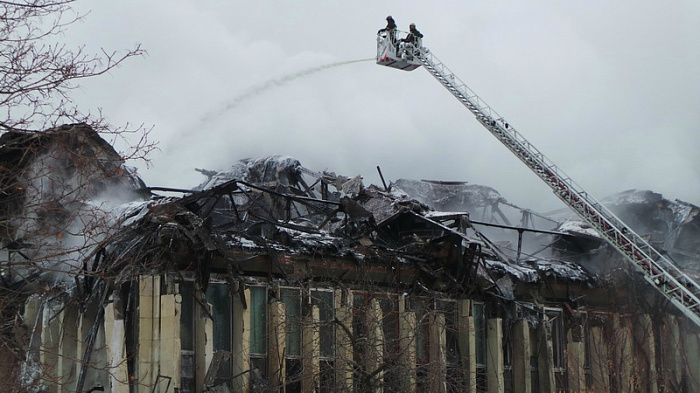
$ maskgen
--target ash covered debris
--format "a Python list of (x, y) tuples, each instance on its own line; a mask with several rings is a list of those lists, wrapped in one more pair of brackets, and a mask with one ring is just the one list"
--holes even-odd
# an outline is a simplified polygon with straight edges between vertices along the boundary
[[(700, 207), (678, 200), (673, 201), (665, 198), (660, 194), (647, 190), (628, 190), (602, 199), (601, 203), (605, 206), (656, 249), (663, 254), (692, 277), (700, 277)], [(620, 255), (613, 251), (592, 228), (581, 220), (569, 217), (556, 230), (574, 235), (559, 239), (554, 246), (562, 258), (571, 259), (595, 272), (606, 273), (618, 269), (625, 269), (627, 265)]]
[(700, 210), (698, 206), (678, 200), (671, 200), (664, 198), (661, 194), (646, 190), (631, 190), (616, 194), (602, 200), (605, 205), (636, 232), (647, 239), (658, 250), (663, 250), (676, 262), (682, 267), (700, 271)]
[(396, 188), (436, 210), (447, 211), (469, 211), (473, 220), (541, 229), (552, 229), (556, 227), (557, 221), (511, 203), (496, 190), (491, 187), (458, 181), (413, 180), (409, 179), (399, 179), (390, 186)]
[[(216, 254), (214, 266), (221, 265), (229, 257), (246, 253), (248, 259), (254, 255), (273, 262), (283, 254), (289, 257), (325, 259), (340, 261), (347, 260), (364, 265), (379, 264), (383, 266), (417, 266), (423, 283), (443, 281), (466, 285), (477, 279), (484, 283), (492, 283), (501, 276), (510, 275), (516, 280), (530, 283), (555, 277), (565, 281), (569, 276), (580, 281), (586, 274), (579, 269), (571, 269), (569, 263), (534, 257), (524, 258), (521, 262), (510, 257), (482, 233), (472, 226), (467, 212), (435, 212), (397, 187), (387, 192), (373, 185), (365, 188), (360, 176), (346, 177), (330, 172), (317, 172), (303, 167), (298, 160), (288, 157), (275, 156), (266, 158), (242, 160), (226, 172), (198, 170), (208, 177), (194, 192), (179, 199), (172, 199), (162, 203), (175, 206), (164, 211), (179, 211), (184, 208), (201, 218), (201, 233), (210, 233), (212, 246), (203, 245), (199, 236), (180, 234), (173, 244), (200, 239), (189, 250), (206, 249)], [(159, 215), (145, 214), (136, 222), (130, 219), (131, 227), (148, 226), (155, 217), (160, 222), (165, 218)], [(287, 267), (283, 276), (300, 279), (312, 272)], [(123, 247), (133, 249), (131, 239), (113, 247), (115, 251)], [(513, 265), (513, 269), (503, 269), (504, 265)], [(587, 276), (590, 283), (596, 280), (591, 276)]]
[(465, 182), (455, 181), (439, 181), (423, 180), (399, 179), (391, 184), (391, 187), (397, 187), (421, 202), (428, 204), (436, 210), (449, 211), (468, 211), (476, 213), (486, 207), (497, 205), (501, 202), (507, 202), (505, 198), (493, 188), (486, 186), (471, 184)]

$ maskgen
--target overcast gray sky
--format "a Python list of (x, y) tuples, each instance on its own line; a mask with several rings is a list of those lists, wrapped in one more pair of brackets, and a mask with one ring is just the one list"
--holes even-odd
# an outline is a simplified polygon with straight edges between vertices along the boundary
[(149, 185), (190, 188), (205, 179), (192, 168), (223, 170), (241, 158), (280, 154), (298, 158), (309, 169), (364, 176), (366, 184), (381, 184), (375, 170), (379, 165), (388, 181), (403, 178), (464, 181), (494, 187), (510, 202), (542, 212), (563, 206), (546, 186), (474, 119), (464, 107), (422, 68), (406, 73), (366, 61), (310, 71), (328, 64), (374, 58), (376, 50), (376, 31), (385, 25), (385, 16), (392, 15), (402, 31), (413, 21), (425, 36), (424, 45), (561, 169), (597, 199), (628, 189), (650, 189), (669, 197), (700, 205), (700, 110), (700, 3), (695, 0), (660, 1), (490, 1), (317, 1), (123, 0), (78, 2), (77, 10), (90, 13), (84, 21), (71, 27), (65, 37), (70, 44), (86, 44), (89, 49), (123, 49), (141, 43), (149, 55), (129, 61), (106, 76), (85, 83), (76, 96), (84, 111), (101, 107), (113, 124), (136, 123), (155, 125), (151, 137), (160, 141), (161, 151), (153, 154), (150, 170), (139, 164), (139, 173)]

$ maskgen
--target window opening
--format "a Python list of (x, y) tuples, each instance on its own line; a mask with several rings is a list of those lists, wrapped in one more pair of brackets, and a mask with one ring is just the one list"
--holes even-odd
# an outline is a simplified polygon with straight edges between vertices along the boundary
[(332, 358), (335, 354), (335, 322), (334, 292), (330, 290), (311, 290), (311, 302), (319, 308), (320, 320), (320, 325), (319, 329), (320, 335), (320, 354), (322, 358)]
[(251, 373), (251, 392), (267, 386), (267, 291), (267, 287), (263, 286), (250, 286), (250, 351)]
[(320, 384), (321, 392), (333, 392), (335, 389), (335, 348), (335, 315), (334, 290), (314, 289), (311, 292), (311, 304), (319, 308), (319, 325), (320, 345)]
[(213, 318), (213, 342), (214, 356), (210, 366), (212, 369), (207, 371), (207, 379), (210, 379), (210, 371), (214, 380), (208, 382), (215, 386), (225, 381), (229, 388), (231, 387), (232, 369), (231, 356), (232, 334), (231, 325), (232, 327), (232, 306), (228, 283), (222, 283), (210, 282), (207, 289), (206, 295), (207, 301), (212, 306), (211, 314)]
[(484, 303), (474, 302), (472, 305), (472, 315), (474, 320), (475, 340), (476, 379), (477, 392), (486, 392), (488, 387), (486, 369), (486, 324), (485, 307)]
[(428, 330), (429, 326), (427, 317), (428, 311), (427, 301), (423, 299), (410, 299), (410, 308), (416, 315), (416, 335), (415, 339), (416, 343), (416, 356), (418, 364), (424, 364), (428, 362), (428, 351), (427, 347), (428, 343)]
[(553, 362), (552, 366), (554, 374), (556, 387), (557, 392), (566, 392), (568, 384), (567, 380), (565, 351), (566, 347), (566, 340), (563, 311), (559, 309), (545, 309), (545, 313), (551, 330), (551, 335), (553, 358)]
[(196, 368), (195, 347), (195, 291), (193, 282), (182, 282), (178, 284), (181, 297), (180, 333), (181, 347), (181, 393), (194, 393), (196, 390), (196, 377), (195, 372)]
[(252, 355), (266, 356), (267, 352), (267, 332), (266, 328), (267, 324), (267, 287), (252, 286), (250, 290), (251, 303), (250, 320), (251, 329), (250, 334), (250, 351)]
[(584, 361), (585, 383), (587, 388), (591, 388), (593, 385), (592, 362), (591, 340), (590, 337), (590, 322), (588, 312), (584, 312), (579, 315), (581, 315), (581, 326), (582, 340), (584, 344)]
[(377, 297), (383, 314), (382, 324), (382, 328), (384, 336), (384, 357), (383, 361), (387, 364), (384, 375), (384, 381), (385, 391), (392, 392), (400, 387), (399, 379), (401, 378), (398, 372), (399, 368), (395, 367), (398, 362), (400, 354), (399, 347), (399, 336), (398, 307), (397, 296), (388, 296)]
[(417, 385), (418, 391), (427, 391), (429, 388), (428, 382), (429, 370), (429, 351), (428, 347), (429, 339), (429, 299), (411, 298), (409, 304), (411, 311), (415, 312), (416, 318), (416, 328), (415, 341), (416, 351), (417, 373)]
[[(364, 294), (353, 293), (353, 361), (359, 367), (363, 367), (365, 356), (367, 352), (367, 330), (363, 319), (367, 311), (367, 296)], [(353, 372), (353, 384), (358, 390), (362, 389), (364, 385), (359, 372)]]
[(210, 283), (206, 292), (207, 301), (212, 305), (213, 327), (213, 347), (214, 351), (231, 351), (231, 300), (229, 293), (229, 286), (225, 283)]
[(301, 358), (301, 344), (302, 334), (301, 329), (302, 325), (301, 320), (302, 316), (301, 311), (301, 290), (298, 288), (281, 288), (280, 291), (281, 300), (284, 305), (285, 311), (285, 333), (286, 337), (285, 348), (285, 367), (286, 371), (285, 382), (285, 392), (290, 393), (301, 392), (301, 373), (302, 369)]
[(438, 300), (436, 303), (436, 311), (443, 313), (445, 317), (446, 339), (446, 357), (447, 389), (448, 392), (461, 392), (467, 389), (466, 379), (461, 366), (461, 356), (459, 348), (459, 333), (457, 309), (457, 305), (455, 301), (449, 300)]
[(294, 288), (282, 288), (280, 291), (282, 301), (285, 307), (286, 323), (285, 323), (286, 340), (285, 357), (294, 357), (296, 358), (301, 356), (301, 298), (300, 289)]
[(540, 392), (539, 373), (539, 358), (541, 349), (538, 331), (540, 324), (543, 323), (540, 319), (541, 315), (533, 310), (531, 311), (525, 311), (528, 315), (529, 319), (537, 320), (539, 322), (534, 326), (528, 323), (528, 332), (530, 339), (531, 354), (530, 355), (530, 362), (531, 392)]
[(512, 321), (510, 315), (506, 312), (504, 317), (502, 320), (503, 342), (504, 372), (504, 393), (512, 393), (514, 389), (513, 358), (512, 326)]
[(476, 363), (478, 367), (486, 367), (486, 322), (484, 312), (484, 304), (475, 302), (472, 309), (474, 321), (475, 337), (475, 347)]

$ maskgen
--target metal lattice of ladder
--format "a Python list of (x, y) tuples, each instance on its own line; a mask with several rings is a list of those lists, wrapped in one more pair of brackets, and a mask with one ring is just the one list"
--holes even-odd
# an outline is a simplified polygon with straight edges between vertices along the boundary
[(477, 120), (550, 187), (558, 197), (577, 213), (580, 217), (594, 228), (616, 249), (643, 274), (646, 280), (657, 289), (682, 312), (700, 327), (700, 287), (696, 282), (657, 251), (640, 236), (630, 229), (610, 211), (583, 190), (567, 176), (469, 88), (463, 82), (426, 48), (420, 48), (419, 60), (426, 69), (471, 112), (476, 116)]

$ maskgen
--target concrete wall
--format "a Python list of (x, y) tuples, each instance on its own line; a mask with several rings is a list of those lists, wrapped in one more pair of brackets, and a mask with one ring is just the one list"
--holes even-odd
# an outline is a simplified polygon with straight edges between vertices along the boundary
[(513, 339), (513, 363), (514, 393), (538, 393), (532, 392), (531, 369), (531, 361), (532, 351), (529, 332), (530, 328), (529, 324), (526, 320), (522, 319), (514, 323), (512, 335)]
[[(233, 385), (232, 387), (235, 392), (245, 393), (249, 393), (250, 373), (250, 310), (251, 298), (249, 289), (243, 290), (243, 302), (239, 297), (234, 297), (233, 302), (232, 341)], [(244, 300), (247, 307), (244, 307)]]
[(313, 305), (309, 307), (308, 314), (303, 317), (302, 324), (302, 379), (301, 384), (303, 392), (314, 392), (320, 390), (320, 311), (318, 306)]
[(467, 299), (457, 300), (457, 327), (459, 335), (459, 345), (461, 357), (462, 371), (467, 379), (466, 383), (468, 391), (475, 392), (477, 388), (476, 373), (476, 342), (474, 320), (471, 309), (472, 302)]
[(608, 347), (608, 343), (604, 327), (595, 325), (590, 327), (591, 362), (592, 384), (592, 390), (596, 392), (606, 393), (610, 392), (610, 378), (609, 380), (610, 371), (609, 367), (611, 363)]
[(382, 387), (384, 378), (384, 335), (382, 325), (383, 314), (378, 300), (374, 297), (370, 302), (364, 321), (367, 333), (366, 357), (363, 359), (365, 372), (371, 375), (371, 384), (374, 386), (373, 393), (383, 393)]
[(400, 391), (406, 393), (417, 393), (417, 373), (416, 334), (417, 324), (415, 312), (400, 310), (399, 317), (399, 355), (398, 366), (402, 377), (399, 382)]
[(657, 366), (656, 339), (654, 333), (654, 328), (651, 316), (646, 314), (638, 316), (634, 328), (633, 326), (637, 353), (635, 357), (635, 374), (639, 380), (639, 391), (647, 393), (659, 393), (656, 375)]
[(669, 315), (664, 318), (663, 323), (661, 339), (662, 357), (662, 382), (664, 386), (664, 391), (680, 390), (681, 378), (684, 373), (683, 353), (681, 349), (682, 341), (681, 343), (680, 325), (677, 317)]
[(429, 381), (430, 391), (437, 393), (446, 393), (447, 389), (446, 372), (446, 328), (445, 315), (440, 313), (431, 313), (429, 316), (429, 335), (428, 339), (429, 355), (429, 371), (428, 375)]
[(504, 366), (503, 343), (502, 318), (493, 318), (487, 320), (487, 369), (488, 393), (503, 393), (505, 389), (504, 380)]
[(285, 357), (284, 356), (286, 344), (286, 336), (285, 332), (286, 328), (286, 320), (284, 304), (280, 301), (273, 301), (268, 304), (268, 346), (267, 361), (268, 379), (271, 386), (283, 386), (286, 373)]

